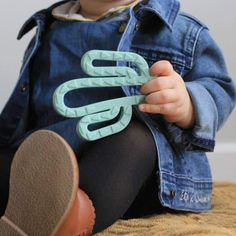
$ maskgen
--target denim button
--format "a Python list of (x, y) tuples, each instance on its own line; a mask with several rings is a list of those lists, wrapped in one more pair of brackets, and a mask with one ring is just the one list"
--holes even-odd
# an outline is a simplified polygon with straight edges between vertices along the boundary
[(172, 190), (170, 192), (170, 196), (172, 199), (175, 198), (176, 194), (176, 191)]
[(118, 31), (120, 32), (118, 33), (123, 33), (125, 31), (127, 24), (126, 22), (122, 22), (119, 27)]
[(137, 31), (140, 29), (140, 23), (136, 23), (135, 28), (134, 30)]
[(27, 85), (23, 84), (20, 86), (20, 91), (23, 93), (27, 91)]

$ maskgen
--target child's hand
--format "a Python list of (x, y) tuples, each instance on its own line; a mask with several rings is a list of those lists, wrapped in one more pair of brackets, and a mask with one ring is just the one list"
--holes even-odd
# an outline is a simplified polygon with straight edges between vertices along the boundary
[(190, 96), (185, 86), (185, 84), (182, 78), (179, 74), (175, 72), (171, 64), (167, 61), (159, 61), (152, 65), (150, 69), (150, 75), (156, 78), (149, 81), (141, 87), (141, 93), (146, 95), (146, 104), (139, 104), (139, 110), (143, 112), (154, 113), (162, 114), (167, 121), (174, 123), (183, 128), (190, 128), (195, 123), (194, 111)]

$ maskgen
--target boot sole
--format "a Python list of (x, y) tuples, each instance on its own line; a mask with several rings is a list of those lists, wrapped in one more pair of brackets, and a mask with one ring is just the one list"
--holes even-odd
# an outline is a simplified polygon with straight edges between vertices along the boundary
[(37, 131), (25, 140), (16, 153), (11, 168), (9, 195), (9, 199), (5, 213), (0, 222), (0, 236), (13, 236), (38, 235), (46, 236), (55, 234), (68, 213), (75, 199), (78, 187), (79, 178), (77, 162), (74, 153), (68, 144), (60, 136), (53, 132), (49, 131)]

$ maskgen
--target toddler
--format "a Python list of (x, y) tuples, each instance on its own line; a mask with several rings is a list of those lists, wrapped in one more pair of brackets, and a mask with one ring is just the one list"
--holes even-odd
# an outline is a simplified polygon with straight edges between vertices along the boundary
[[(196, 19), (180, 11), (180, 3), (176, 0), (67, 0), (35, 13), (23, 26), (19, 34), (19, 39), (33, 28), (37, 27), (36, 33), (26, 50), (18, 83), (0, 117), (0, 166), (1, 210), (0, 235), (88, 235), (102, 231), (120, 218), (126, 219), (160, 213), (169, 210), (200, 212), (211, 209), (212, 181), (210, 169), (205, 153), (214, 149), (216, 131), (222, 126), (233, 109), (236, 99), (236, 92), (234, 84), (228, 74), (221, 51), (209, 34), (207, 27)], [(54, 110), (52, 101), (53, 93), (62, 83), (74, 79), (88, 77), (80, 67), (81, 57), (88, 51), (94, 49), (133, 52), (145, 58), (150, 67), (150, 75), (154, 78), (141, 86), (129, 86), (105, 88), (89, 88), (72, 91), (65, 96), (65, 104), (70, 107), (77, 107), (119, 97), (141, 94), (146, 95), (145, 102), (133, 107), (133, 116), (127, 128), (116, 134), (92, 142), (88, 142), (77, 136), (75, 128), (79, 118), (69, 119), (61, 116)], [(124, 62), (118, 60), (117, 65), (127, 66)], [(103, 66), (104, 62), (96, 61), (96, 66)], [(107, 62), (105, 64), (114, 66), (114, 62)], [(103, 124), (105, 126), (116, 121), (110, 121)], [(130, 62), (128, 66), (134, 67)]]

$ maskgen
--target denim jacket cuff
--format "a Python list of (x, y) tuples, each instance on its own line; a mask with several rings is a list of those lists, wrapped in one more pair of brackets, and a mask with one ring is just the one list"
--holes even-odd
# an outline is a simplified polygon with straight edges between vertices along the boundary
[(168, 131), (168, 133), (171, 139), (177, 146), (181, 146), (181, 149), (187, 151), (195, 151), (212, 152), (214, 149), (215, 144), (215, 140), (198, 136), (197, 137), (198, 134), (193, 130), (196, 128), (186, 130), (181, 128), (176, 125), (175, 124), (166, 122), (166, 127)]
[(190, 133), (187, 135), (186, 136), (187, 140), (185, 142), (185, 150), (190, 151), (199, 151), (210, 152), (214, 151), (215, 144), (215, 140), (206, 139), (199, 137), (194, 136), (194, 134)]
[(218, 124), (218, 114), (216, 105), (211, 95), (205, 87), (199, 83), (195, 82), (186, 82), (186, 86), (191, 98), (194, 107), (195, 113), (195, 126), (190, 130), (183, 131), (188, 141), (192, 145), (188, 145), (187, 149), (194, 150), (198, 149), (206, 151), (213, 151), (215, 143), (215, 135), (217, 130)]

